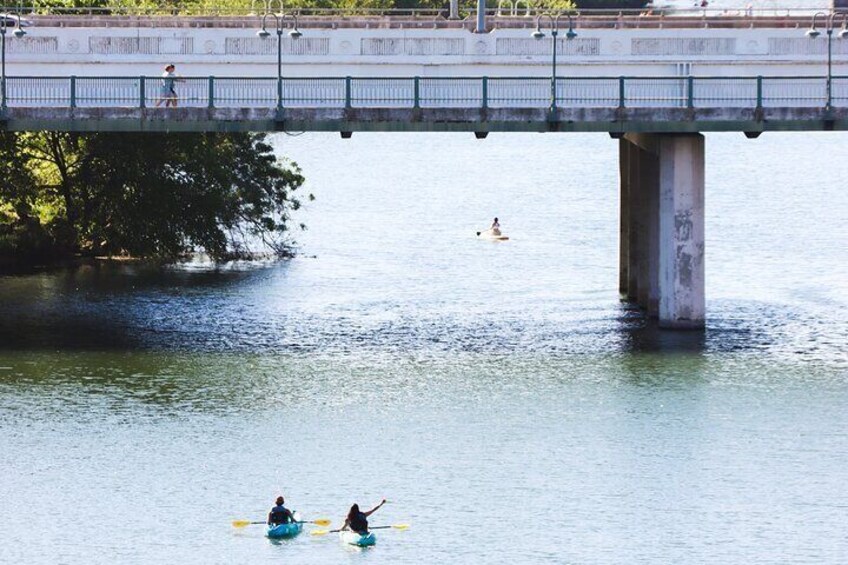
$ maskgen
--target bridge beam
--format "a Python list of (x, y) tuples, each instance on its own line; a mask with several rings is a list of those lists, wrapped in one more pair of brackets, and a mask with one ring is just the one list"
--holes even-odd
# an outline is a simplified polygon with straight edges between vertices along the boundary
[(658, 317), (661, 327), (680, 329), (700, 329), (704, 327), (705, 314), (704, 225), (704, 137), (699, 134), (638, 134), (628, 133), (620, 141), (621, 209), (620, 232), (621, 241), (619, 265), (620, 271), (619, 284), (621, 292), (644, 309), (649, 316)]

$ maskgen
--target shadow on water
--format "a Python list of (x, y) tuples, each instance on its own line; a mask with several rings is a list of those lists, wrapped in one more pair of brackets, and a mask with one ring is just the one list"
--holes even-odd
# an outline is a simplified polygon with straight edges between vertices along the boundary
[(621, 348), (623, 353), (644, 353), (699, 354), (707, 351), (707, 330), (677, 331), (660, 328), (658, 320), (647, 317), (642, 309), (630, 302), (621, 302), (621, 312), (618, 318), (618, 332), (622, 335)]
[(225, 290), (246, 288), (267, 276), (271, 265), (279, 267), (280, 263), (234, 263), (218, 269), (202, 262), (166, 268), (149, 264), (122, 264), (103, 262), (92, 262), (61, 270), (0, 277), (0, 350), (52, 349), (67, 350), (150, 349), (160, 340), (149, 340), (150, 327), (156, 324), (157, 309), (167, 308), (172, 302), (189, 303), (219, 294)]
[(631, 303), (619, 303), (609, 292), (567, 300), (538, 300), (529, 312), (519, 296), (506, 303), (482, 301), (463, 308), (447, 300), (425, 305), (406, 294), (365, 301), (359, 299), (337, 300), (326, 288), (313, 291), (314, 279), (293, 276), (292, 262), (236, 263), (218, 269), (202, 263), (163, 268), (152, 265), (100, 263), (81, 265), (71, 269), (0, 278), (0, 351), (89, 351), (240, 352), (407, 353), (537, 353), (553, 355), (638, 354), (695, 355), (748, 351), (787, 351), (814, 359), (831, 358), (838, 344), (821, 339), (811, 314), (784, 304), (721, 300), (710, 303), (706, 331), (675, 331), (662, 329)]
[(620, 337), (621, 353), (702, 354), (765, 350), (779, 345), (782, 334), (779, 329), (788, 320), (800, 315), (789, 306), (746, 302), (732, 302), (718, 301), (709, 305), (706, 329), (689, 331), (662, 329), (657, 320), (645, 316), (644, 311), (632, 302), (620, 302), (616, 331)]

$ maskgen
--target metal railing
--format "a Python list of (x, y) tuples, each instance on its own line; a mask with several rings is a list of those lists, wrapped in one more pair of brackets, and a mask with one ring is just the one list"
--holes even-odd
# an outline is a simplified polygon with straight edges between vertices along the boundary
[[(557, 77), (554, 104), (551, 99), (551, 77), (286, 77), (279, 79), (272, 77), (210, 77), (185, 77), (175, 84), (177, 104), (182, 107), (238, 108), (542, 108), (554, 106), (560, 108), (825, 108), (827, 101), (827, 78), (822, 76), (672, 77)], [(165, 105), (170, 97), (160, 77), (12, 76), (6, 78), (5, 100), (0, 100), (1, 107), (106, 108), (141, 108)], [(848, 76), (837, 76), (832, 79), (832, 107), (848, 107)]]
[[(0, 12), (58, 16), (229, 16), (240, 17), (261, 15), (265, 8), (265, 0), (159, 0), (155, 1), (117, 0), (78, 0), (69, 5), (48, 0), (31, 0), (23, 3), (0, 0)], [(824, 8), (803, 6), (776, 7), (772, 2), (759, 1), (748, 7), (717, 8), (713, 7), (665, 6), (640, 8), (582, 9), (565, 9), (552, 11), (572, 14), (582, 18), (599, 18), (659, 16), (698, 18), (781, 18), (808, 17)], [(325, 7), (302, 5), (275, 0), (268, 5), (269, 11), (284, 11), (306, 17), (311, 16), (322, 18), (372, 17), (407, 18), (448, 18), (448, 8), (411, 7), (407, 8)], [(486, 9), (486, 16), (504, 18), (516, 17), (520, 18), (533, 17), (542, 11), (551, 12), (525, 0), (500, 0)], [(476, 0), (459, 2), (459, 12), (464, 17), (477, 12)]]

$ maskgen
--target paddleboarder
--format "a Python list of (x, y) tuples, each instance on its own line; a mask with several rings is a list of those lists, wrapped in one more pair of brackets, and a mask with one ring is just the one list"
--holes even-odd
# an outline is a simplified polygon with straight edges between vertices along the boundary
[(491, 226), (490, 229), (493, 235), (498, 236), (502, 235), (501, 234), (499, 221), (497, 217), (495, 217)]

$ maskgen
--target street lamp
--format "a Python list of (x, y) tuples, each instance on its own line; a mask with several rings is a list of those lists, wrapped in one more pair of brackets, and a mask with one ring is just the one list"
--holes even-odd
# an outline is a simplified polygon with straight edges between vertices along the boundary
[(6, 109), (6, 76), (5, 53), (5, 47), (7, 27), (7, 15), (3, 13), (0, 17), (0, 70), (0, 98), (0, 109)]
[[(7, 105), (6, 96), (6, 59), (5, 55), (6, 45), (6, 34), (11, 16), (7, 12), (0, 15), (0, 108), (5, 109)], [(27, 33), (21, 26), (22, 17), (19, 8), (16, 17), (16, 23), (13, 35), (19, 39), (24, 37)]]
[[(555, 17), (550, 14), (541, 14), (537, 17), (536, 24), (536, 30), (530, 35), (535, 39), (540, 40), (545, 37), (545, 33), (541, 30), (541, 21), (543, 17), (547, 17), (551, 23), (552, 51), (551, 99), (550, 105), (550, 109), (552, 113), (556, 111), (556, 87), (557, 53), (557, 40), (559, 25), (559, 20), (564, 14), (557, 14)], [(566, 39), (571, 40), (578, 36), (574, 29), (571, 14), (565, 14), (568, 19), (568, 30), (566, 33)]]
[(282, 40), (285, 18), (289, 17), (293, 19), (293, 28), (287, 33), (294, 41), (304, 35), (298, 30), (297, 19), (297, 15), (282, 13), (278, 14), (268, 11), (268, 7), (266, 4), (266, 10), (261, 19), (261, 29), (255, 34), (262, 39), (270, 37), (271, 33), (266, 29), (266, 21), (269, 15), (274, 18), (277, 40), (277, 107), (282, 109)]
[[(834, 13), (826, 14), (823, 12), (818, 12), (813, 16), (810, 28), (805, 33), (806, 36), (812, 39), (819, 37), (821, 33), (816, 26), (816, 19), (821, 15), (825, 20), (825, 30), (827, 37), (827, 53), (828, 57), (827, 61), (826, 104), (825, 109), (829, 111), (832, 106), (832, 42)], [(846, 28), (846, 20), (844, 15), (841, 28), (837, 35), (839, 39), (845, 39), (848, 35), (848, 28)]]

